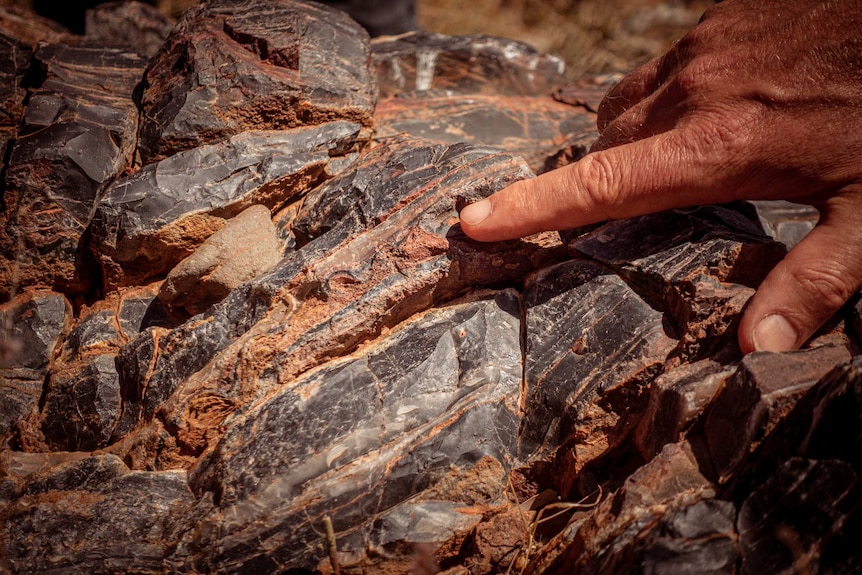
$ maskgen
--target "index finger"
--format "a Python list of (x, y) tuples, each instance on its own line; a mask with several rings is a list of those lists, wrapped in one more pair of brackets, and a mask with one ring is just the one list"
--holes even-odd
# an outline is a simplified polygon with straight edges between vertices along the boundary
[(696, 148), (688, 145), (681, 130), (672, 130), (648, 138), (589, 154), (577, 163), (541, 175), (534, 179), (519, 181), (483, 200), (465, 207), (460, 214), (462, 227), (466, 234), (479, 241), (494, 241), (518, 238), (542, 231), (568, 229), (602, 221), (652, 213), (672, 208), (708, 203), (721, 203), (736, 199), (733, 187), (727, 184), (710, 153), (698, 153)]

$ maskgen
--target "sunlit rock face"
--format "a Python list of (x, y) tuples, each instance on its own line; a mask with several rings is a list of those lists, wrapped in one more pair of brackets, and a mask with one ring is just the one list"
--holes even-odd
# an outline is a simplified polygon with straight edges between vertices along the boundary
[(474, 243), (459, 229), (458, 210), (523, 178), (579, 159), (595, 136), (595, 105), (605, 87), (566, 83), (559, 60), (510, 40), (417, 33), (371, 41), (360, 27), (335, 9), (305, 1), (205, 2), (172, 23), (146, 5), (108, 3), (89, 15), (87, 36), (77, 38), (34, 16), (26, 28), (18, 11), (0, 9), (0, 49), (7, 57), (0, 106), (0, 145), (4, 146), (0, 240), (0, 565), (11, 573), (534, 573), (702, 573), (858, 572), (862, 380), (858, 338), (862, 305), (853, 302), (798, 353), (739, 355), (735, 330), (744, 306), (762, 279), (817, 218), (808, 207), (767, 203), (691, 208), (499, 243)]

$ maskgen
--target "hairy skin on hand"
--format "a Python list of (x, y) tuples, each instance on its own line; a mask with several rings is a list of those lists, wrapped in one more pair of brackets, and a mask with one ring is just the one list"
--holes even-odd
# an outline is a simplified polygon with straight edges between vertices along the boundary
[(746, 199), (782, 199), (814, 205), (822, 214), (816, 227), (766, 278), (747, 307), (739, 329), (739, 345), (745, 353), (755, 350), (783, 351), (798, 348), (862, 285), (862, 40), (862, 2), (839, 0), (726, 0), (710, 8), (698, 24), (668, 52), (631, 73), (607, 94), (599, 110), (600, 137), (584, 160), (531, 180), (521, 181), (462, 211), (462, 228), (476, 240), (495, 241), (686, 206)]

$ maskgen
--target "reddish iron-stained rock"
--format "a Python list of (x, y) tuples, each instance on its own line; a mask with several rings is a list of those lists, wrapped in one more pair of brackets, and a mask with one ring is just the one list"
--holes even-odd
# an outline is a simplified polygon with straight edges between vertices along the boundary
[[(475, 287), (512, 285), (530, 271), (560, 258), (561, 246), (549, 235), (495, 244), (481, 244), (468, 239), (457, 229), (456, 207), (484, 196), (530, 174), (520, 159), (485, 148), (466, 145), (444, 146), (408, 139), (380, 147), (325, 186), (331, 192), (344, 185), (344, 194), (353, 194), (357, 202), (332, 229), (313, 239), (267, 274), (237, 289), (211, 312), (170, 333), (148, 332), (127, 344), (118, 360), (130, 389), (124, 413), (136, 414), (124, 430), (133, 428), (137, 417), (148, 421), (158, 408), (162, 415), (133, 441), (135, 445), (149, 444), (151, 432), (178, 446), (156, 450), (146, 447), (142, 458), (162, 457), (155, 465), (175, 465), (171, 458), (199, 452), (218, 435), (218, 423), (239, 407), (325, 361), (350, 353), (358, 345), (416, 313), (452, 299)], [(409, 171), (389, 189), (375, 186), (382, 175)], [(172, 438), (163, 436), (162, 421)], [(192, 348), (186, 343), (192, 339), (198, 343)]]
[[(512, 290), (422, 314), (356, 355), (332, 362), (290, 383), (236, 420), (211, 455), (202, 459), (190, 478), (195, 492), (212, 491), (218, 508), (188, 535), (178, 554), (198, 571), (244, 572), (252, 565), (280, 565), (282, 569), (319, 568), (329, 563), (322, 524), (329, 515), (336, 533), (340, 563), (358, 567), (376, 553), (413, 555), (411, 542), (438, 546), (459, 532), (474, 527), (479, 517), (462, 506), (497, 501), (502, 497), (503, 473), (515, 456), (521, 363), (518, 297)], [(452, 473), (466, 474), (479, 465), (492, 483), (479, 491), (453, 488)], [(448, 486), (438, 484), (447, 477)]]
[(627, 414), (644, 387), (658, 374), (677, 342), (665, 329), (666, 321), (663, 314), (652, 307), (618, 277), (605, 268), (584, 260), (572, 260), (540, 271), (527, 280), (524, 298), (526, 314), (526, 343), (524, 425), (521, 436), (521, 453), (523, 457), (533, 456), (550, 457), (559, 447), (563, 453), (555, 473), (563, 485), (587, 463), (607, 451), (609, 435)]
[(727, 378), (734, 372), (735, 368), (710, 359), (706, 359), (693, 363), (681, 365), (657, 377), (650, 386), (648, 405), (634, 432), (633, 439), (638, 451), (646, 462), (659, 453), (664, 445), (680, 441), (684, 432), (695, 422), (712, 400)]
[(2, 4), (0, 8), (0, 34), (16, 39), (33, 50), (40, 42), (61, 43), (74, 42), (76, 37), (63, 26), (52, 20), (43, 17), (31, 11), (6, 4)]
[(444, 92), (448, 95), (461, 94), (477, 94), (519, 96), (546, 96), (566, 81), (564, 61), (558, 57), (544, 54), (525, 44), (512, 40), (483, 36), (451, 36), (426, 32), (411, 32), (396, 36), (388, 36), (371, 40), (372, 57), (381, 99), (401, 94), (431, 90)]
[(26, 88), (24, 84), (24, 78), (29, 68), (32, 51), (30, 47), (14, 37), (8, 36), (0, 32), (0, 57), (5, 64), (0, 71), (0, 124), (3, 128), (12, 129), (11, 137), (13, 137), (24, 110), (24, 99), (26, 95)]
[(546, 164), (561, 151), (576, 146), (582, 147), (585, 155), (591, 143), (596, 137), (595, 114), (583, 108), (560, 103), (549, 96), (535, 97), (487, 95), (468, 95), (452, 96), (431, 91), (415, 94), (411, 97), (400, 96), (381, 100), (375, 112), (378, 138), (404, 133), (444, 143), (468, 142), (492, 146), (522, 156), (536, 173), (546, 170)]
[(91, 247), (101, 265), (107, 289), (140, 284), (165, 274), (199, 247), (204, 240), (223, 227), (226, 220), (254, 204), (261, 204), (273, 210), (301, 196), (329, 176), (326, 167), (329, 162), (353, 151), (362, 126), (347, 122), (333, 122), (320, 125), (281, 131), (243, 132), (224, 142), (181, 152), (160, 162), (146, 166), (137, 172), (114, 183), (106, 192), (93, 217)]
[(3, 211), (0, 215), (0, 292), (9, 294), (13, 277), (23, 286), (44, 286), (73, 294), (85, 292), (92, 282), (81, 241), (100, 194), (115, 177), (130, 164), (135, 145), (137, 112), (131, 97), (146, 61), (136, 54), (112, 48), (58, 44), (42, 44), (33, 57), (44, 70), (44, 80), (30, 98), (7, 169)]
[(142, 2), (121, 0), (101, 3), (85, 12), (85, 37), (92, 42), (100, 42), (107, 46), (122, 46), (133, 50), (147, 57), (151, 57), (158, 51), (173, 28), (175, 22), (153, 5)]
[[(734, 544), (733, 508), (718, 502), (708, 503), (716, 495), (713, 486), (700, 472), (698, 462), (689, 445), (682, 443), (667, 445), (657, 457), (629, 476), (621, 487), (585, 516), (574, 520), (554, 539), (549, 542), (533, 566), (536, 572), (545, 574), (584, 573), (594, 574), (613, 573), (638, 573), (643, 564), (673, 564), (674, 560), (685, 561), (686, 556), (703, 556), (706, 560), (713, 554), (718, 562), (732, 568), (738, 555)], [(717, 546), (712, 550), (707, 546), (686, 545), (686, 539), (699, 532)], [(643, 546), (644, 539), (657, 539), (655, 547)], [(670, 570), (658, 573), (674, 573)]]
[(38, 403), (42, 395), (46, 376), (51, 366), (62, 338), (72, 323), (72, 308), (63, 295), (46, 291), (29, 291), (0, 306), (0, 445), (19, 420), (38, 407)]
[(836, 365), (844, 362), (850, 358), (849, 352), (841, 346), (825, 346), (808, 350), (779, 354), (762, 352), (750, 354), (743, 359), (734, 375), (727, 380), (709, 411), (704, 430), (712, 461), (720, 483), (726, 483), (746, 459), (753, 448), (771, 432), (777, 423), (789, 412), (800, 396)]
[(286, 129), (340, 120), (356, 122), (370, 129), (377, 91), (371, 71), (369, 39), (366, 31), (342, 12), (321, 4), (287, 0), (212, 0), (186, 11), (161, 50), (151, 61), (145, 76), (141, 103), (142, 113), (139, 148), (144, 163), (157, 161), (180, 151), (219, 141), (248, 130)]
[(185, 471), (130, 472), (117, 457), (100, 455), (58, 465), (32, 478), (22, 486), (20, 496), (0, 510), (0, 527), (4, 544), (4, 562), (15, 573), (34, 572), (58, 575), (75, 572), (102, 574), (123, 572), (160, 573), (165, 571), (165, 558), (173, 547), (169, 544), (189, 527), (185, 522), (195, 500), (187, 485)]
[(108, 445), (120, 414), (120, 381), (115, 365), (115, 357), (120, 347), (148, 326), (167, 324), (167, 317), (155, 297), (158, 284), (139, 288), (132, 288), (113, 293), (93, 306), (80, 311), (78, 319), (63, 341), (58, 356), (52, 363), (38, 411), (20, 425), (19, 440), (23, 448), (34, 451), (49, 450), (91, 450)]

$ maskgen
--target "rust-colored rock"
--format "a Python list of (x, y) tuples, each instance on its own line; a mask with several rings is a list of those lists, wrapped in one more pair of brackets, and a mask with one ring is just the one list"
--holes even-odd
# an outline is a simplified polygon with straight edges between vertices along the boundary
[(132, 100), (132, 94), (146, 63), (140, 55), (119, 49), (82, 45), (42, 44), (33, 56), (45, 72), (44, 81), (33, 93), (22, 119), (17, 140), (12, 150), (7, 169), (3, 211), (0, 215), (0, 293), (8, 295), (13, 288), (12, 277), (22, 286), (50, 287), (64, 293), (77, 294), (86, 291), (92, 284), (92, 271), (88, 266), (82, 239), (100, 195), (110, 182), (132, 162), (137, 124), (137, 111)]
[(248, 130), (286, 129), (338, 120), (354, 121), (370, 129), (376, 97), (376, 88), (372, 79), (368, 33), (342, 12), (321, 4), (287, 0), (210, 0), (186, 12), (160, 51), (151, 61), (144, 79), (139, 149), (144, 163), (157, 161), (180, 151), (219, 141)]

